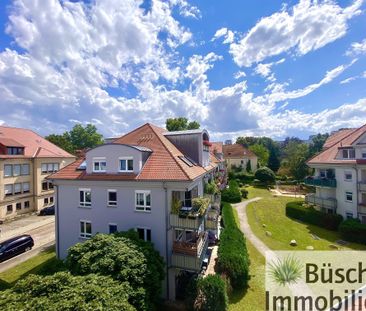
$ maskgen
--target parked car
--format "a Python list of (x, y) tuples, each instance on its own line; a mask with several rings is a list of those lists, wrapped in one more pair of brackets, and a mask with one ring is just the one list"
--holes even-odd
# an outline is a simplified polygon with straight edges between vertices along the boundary
[(55, 206), (53, 205), (48, 207), (47, 207), (41, 210), (40, 211), (38, 215), (40, 216), (51, 215), (55, 215)]
[(0, 262), (4, 261), (24, 252), (27, 251), (31, 250), (34, 245), (34, 243), (33, 238), (29, 235), (22, 235), (7, 240), (0, 243)]

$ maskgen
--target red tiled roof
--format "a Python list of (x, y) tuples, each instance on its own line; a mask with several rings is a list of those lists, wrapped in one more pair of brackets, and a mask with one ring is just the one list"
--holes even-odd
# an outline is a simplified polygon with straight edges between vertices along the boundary
[(231, 144), (229, 145), (223, 145), (223, 148), (224, 158), (243, 158), (256, 157), (256, 155), (250, 150), (244, 147), (243, 145), (239, 144)]
[(221, 142), (211, 142), (210, 150), (213, 154), (217, 153), (221, 153), (222, 155), (223, 151), (223, 143)]
[(326, 149), (333, 146), (333, 145), (337, 143), (341, 140), (343, 139), (355, 130), (356, 129), (342, 129), (334, 133), (330, 136), (328, 138), (326, 141), (323, 146), (323, 149)]
[[(336, 158), (338, 153), (339, 149), (352, 146), (362, 135), (366, 133), (366, 125), (359, 128), (351, 130), (347, 129), (348, 130), (342, 130), (337, 132), (328, 138), (326, 147), (328, 148), (316, 155), (307, 162), (309, 164), (356, 164), (356, 159), (345, 160)], [(332, 146), (330, 142), (334, 142)]]
[(33, 131), (28, 129), (0, 126), (0, 143), (9, 144), (13, 141), (19, 145), (11, 147), (25, 147), (24, 151), (24, 155), (0, 155), (0, 158), (23, 158), (46, 157), (62, 157), (73, 158), (74, 156), (63, 150), (57, 146), (48, 141)]
[(24, 147), (24, 145), (20, 144), (20, 143), (10, 138), (6, 138), (2, 137), (0, 139), (0, 144), (6, 147)]
[(88, 174), (84, 171), (77, 170), (77, 167), (81, 164), (84, 159), (79, 160), (50, 176), (50, 179), (73, 179), (112, 180), (188, 180), (192, 180), (211, 170), (217, 166), (214, 162), (207, 167), (195, 166), (190, 167), (178, 157), (184, 156), (163, 134), (167, 130), (148, 123), (113, 141), (113, 143), (141, 146), (151, 149), (152, 153), (147, 160), (139, 175), (127, 174)]

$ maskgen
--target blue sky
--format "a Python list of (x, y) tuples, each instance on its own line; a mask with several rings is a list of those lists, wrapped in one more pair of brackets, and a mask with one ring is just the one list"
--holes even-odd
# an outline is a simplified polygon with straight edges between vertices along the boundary
[(294, 135), (305, 138), (314, 133), (332, 131), (342, 127), (355, 127), (366, 123), (366, 35), (365, 2), (361, 0), (345, 1), (276, 1), (260, 0), (252, 1), (228, 0), (193, 1), (183, 0), (158, 1), (111, 0), (97, 1), (20, 0), (14, 1), (5, 0), (0, 3), (0, 123), (12, 126), (30, 127), (44, 135), (63, 132), (77, 123), (94, 123), (105, 136), (120, 135), (148, 121), (163, 126), (167, 117), (183, 116), (197, 120), (209, 130), (213, 139), (235, 138), (240, 135), (264, 135), (279, 139)]

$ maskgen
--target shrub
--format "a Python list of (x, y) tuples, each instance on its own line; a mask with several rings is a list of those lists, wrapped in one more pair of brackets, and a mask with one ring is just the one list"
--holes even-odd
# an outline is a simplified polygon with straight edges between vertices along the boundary
[(261, 182), (266, 183), (274, 183), (275, 181), (275, 174), (272, 170), (267, 167), (260, 167), (255, 173), (255, 179), (257, 179)]
[(134, 291), (134, 296), (131, 295), (130, 301), (138, 310), (150, 310), (153, 304), (160, 297), (161, 283), (164, 277), (164, 265), (159, 253), (154, 250), (151, 243), (138, 239), (135, 232), (135, 238), (131, 238), (134, 232), (118, 233), (122, 236), (112, 235), (98, 234), (83, 243), (76, 244), (69, 249), (66, 264), (68, 268), (73, 274), (84, 275), (95, 273), (112, 277), (112, 278), (121, 282), (128, 282)]
[(339, 231), (343, 239), (347, 240), (347, 241), (359, 243), (366, 244), (366, 225), (359, 223), (361, 222), (357, 219), (348, 219), (344, 221), (343, 221), (339, 227)]
[(193, 210), (198, 212), (201, 216), (204, 215), (204, 214), (210, 203), (210, 199), (206, 197), (198, 197), (192, 199), (192, 204)]
[(248, 195), (248, 190), (244, 188), (241, 188), (240, 190), (242, 198), (243, 198), (247, 199)]
[(197, 297), (195, 303), (195, 310), (200, 311), (223, 311), (227, 310), (228, 306), (228, 299), (226, 289), (226, 285), (223, 279), (218, 275), (209, 275), (204, 278), (200, 278), (197, 283)]
[(0, 292), (0, 306), (1, 310), (63, 310), (67, 311), (80, 310), (80, 311), (95, 310), (128, 311), (136, 310), (128, 301), (129, 296), (133, 291), (128, 283), (115, 281), (110, 277), (102, 276), (91, 274), (84, 276), (73, 276), (67, 272), (60, 272), (50, 276), (46, 276), (30, 275), (25, 278), (17, 282), (13, 288)]
[(343, 218), (341, 215), (333, 214), (328, 214), (318, 211), (311, 207), (304, 207), (303, 202), (299, 201), (300, 202), (289, 202), (286, 206), (286, 216), (311, 224), (319, 226), (327, 229), (336, 231), (343, 220)]
[(229, 181), (229, 186), (228, 190), (227, 188), (222, 191), (221, 197), (222, 201), (228, 202), (231, 203), (237, 203), (241, 202), (241, 195), (239, 187), (237, 182), (233, 180)]
[(207, 194), (215, 194), (219, 192), (217, 191), (219, 191), (217, 186), (214, 181), (212, 181), (210, 182), (205, 184), (205, 187), (204, 192)]
[(223, 205), (222, 217), (224, 224), (224, 228), (220, 236), (220, 242), (218, 250), (218, 268), (219, 272), (227, 276), (233, 289), (243, 288), (246, 286), (249, 278), (249, 259), (244, 236), (236, 224), (231, 204), (225, 203)]

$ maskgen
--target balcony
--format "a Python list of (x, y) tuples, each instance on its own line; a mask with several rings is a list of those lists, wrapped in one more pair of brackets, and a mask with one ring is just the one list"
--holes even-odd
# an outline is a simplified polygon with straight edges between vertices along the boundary
[(325, 187), (336, 188), (337, 186), (337, 184), (336, 179), (327, 178), (313, 177), (309, 177), (304, 180), (304, 182), (305, 184), (310, 186), (321, 187)]
[(358, 213), (365, 214), (366, 214), (366, 203), (362, 202), (358, 204)]
[(175, 267), (193, 271), (200, 271), (202, 266), (202, 262), (206, 253), (208, 246), (208, 232), (202, 232), (197, 235), (195, 239), (191, 239), (190, 241), (174, 241), (173, 243), (172, 266)]
[(329, 209), (336, 210), (337, 206), (337, 200), (332, 198), (324, 198), (318, 197), (313, 194), (310, 194), (305, 196), (305, 202), (309, 204), (313, 204), (319, 206), (319, 207)]
[(197, 230), (202, 224), (206, 215), (206, 211), (210, 208), (210, 200), (207, 198), (200, 197), (198, 198), (192, 198), (192, 206), (180, 206), (182, 205), (180, 201), (174, 200), (173, 199), (172, 203), (170, 218), (170, 225), (173, 227), (187, 229)]
[(366, 181), (363, 181), (359, 182), (359, 190), (363, 192), (366, 192)]
[(170, 214), (170, 224), (172, 227), (188, 229), (196, 230), (200, 227), (204, 220), (204, 216), (202, 216), (199, 214), (193, 214), (185, 213), (185, 211), (188, 211), (192, 209), (192, 207), (182, 207), (180, 212), (177, 214)]
[(207, 215), (205, 221), (205, 229), (212, 230), (218, 230), (219, 222), (220, 208), (220, 204), (215, 204), (215, 202), (214, 202), (209, 210), (208, 209)]

